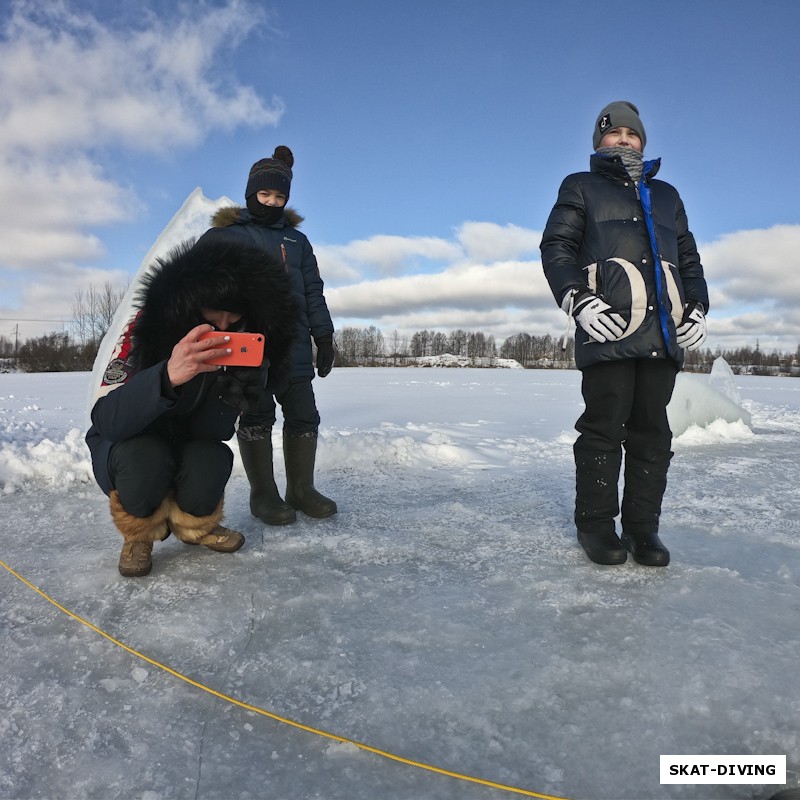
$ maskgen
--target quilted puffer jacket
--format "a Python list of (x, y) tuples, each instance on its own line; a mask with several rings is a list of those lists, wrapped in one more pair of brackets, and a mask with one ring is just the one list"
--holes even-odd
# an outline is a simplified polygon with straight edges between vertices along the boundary
[(643, 179), (637, 184), (630, 177), (619, 158), (593, 154), (590, 160), (590, 171), (569, 175), (563, 182), (545, 228), (541, 244), (542, 264), (551, 289), (559, 305), (572, 288), (588, 288), (606, 301), (629, 325), (619, 341), (598, 343), (578, 326), (576, 333), (575, 361), (580, 370), (596, 362), (633, 358), (671, 358), (679, 369), (683, 363), (683, 350), (676, 344), (675, 329), (680, 323), (686, 302), (696, 300), (708, 311), (708, 292), (699, 255), (679, 193), (668, 183), (654, 179), (661, 160), (645, 161)]
[(285, 268), (297, 310), (295, 333), (291, 357), (291, 380), (306, 380), (314, 377), (311, 337), (317, 338), (334, 334), (334, 328), (324, 295), (324, 285), (311, 244), (307, 238), (298, 228), (303, 219), (293, 208), (287, 208), (281, 220), (270, 226), (257, 225), (248, 210), (237, 206), (223, 208), (216, 212), (212, 220), (213, 227), (201, 237), (200, 242), (225, 240), (244, 241), (254, 244), (271, 257), (280, 261)]

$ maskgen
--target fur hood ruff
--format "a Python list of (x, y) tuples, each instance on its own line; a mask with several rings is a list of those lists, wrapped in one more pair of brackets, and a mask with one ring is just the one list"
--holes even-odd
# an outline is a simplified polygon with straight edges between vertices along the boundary
[[(234, 224), (240, 220), (240, 215), (244, 212), (249, 213), (245, 207), (233, 205), (221, 208), (212, 216), (212, 227), (227, 227)], [(284, 211), (284, 217), (286, 225), (293, 228), (299, 228), (304, 219), (296, 210), (290, 207), (286, 207)]]
[(204, 321), (199, 314), (200, 307), (219, 308), (223, 299), (237, 298), (243, 315), (245, 330), (265, 334), (265, 352), (271, 363), (271, 374), (276, 377), (288, 371), (290, 349), (296, 314), (284, 265), (252, 245), (232, 240), (210, 240), (197, 243), (190, 239), (157, 260), (143, 280), (136, 300), (140, 310), (134, 327), (132, 357), (138, 369), (145, 368), (168, 358), (175, 344), (192, 328)]

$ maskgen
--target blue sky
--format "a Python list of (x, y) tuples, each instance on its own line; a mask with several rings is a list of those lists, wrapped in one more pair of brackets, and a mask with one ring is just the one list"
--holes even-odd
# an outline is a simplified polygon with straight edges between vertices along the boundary
[(710, 346), (749, 345), (794, 351), (800, 342), (800, 242), (797, 76), (800, 5), (793, 0), (668, 0), (621, 7), (582, 0), (409, 0), (403, 3), (317, 0), (185, 3), (146, 1), (124, 7), (93, 0), (0, 3), (0, 335), (34, 336), (60, 325), (25, 319), (70, 320), (76, 290), (109, 281), (122, 288), (173, 214), (197, 185), (210, 199), (225, 195), (241, 203), (248, 168), (280, 143), (290, 145), (297, 159), (290, 203), (306, 217), (303, 229), (315, 246), (335, 323), (409, 333), (421, 328), (482, 330), (500, 341), (517, 332), (561, 334), (565, 324), (541, 274), (537, 244), (564, 175), (587, 168), (593, 121), (607, 101), (626, 98), (638, 104), (648, 135), (646, 156), (663, 158), (660, 177), (676, 185), (684, 200), (711, 286)]

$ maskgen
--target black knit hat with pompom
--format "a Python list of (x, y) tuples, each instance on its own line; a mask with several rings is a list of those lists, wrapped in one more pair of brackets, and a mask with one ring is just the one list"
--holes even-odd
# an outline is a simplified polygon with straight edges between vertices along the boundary
[(284, 145), (280, 145), (275, 148), (272, 158), (265, 158), (258, 161), (251, 167), (244, 198), (249, 198), (260, 190), (265, 189), (273, 189), (282, 192), (288, 199), (293, 175), (292, 170), (294, 159), (292, 151)]

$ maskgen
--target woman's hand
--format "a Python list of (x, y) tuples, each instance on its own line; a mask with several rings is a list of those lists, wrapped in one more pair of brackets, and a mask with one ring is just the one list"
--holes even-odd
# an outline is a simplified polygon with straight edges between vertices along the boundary
[(201, 373), (217, 371), (220, 367), (206, 363), (210, 359), (230, 353), (230, 349), (224, 346), (230, 338), (222, 331), (219, 336), (199, 341), (200, 335), (213, 331), (213, 326), (209, 324), (201, 324), (188, 332), (175, 346), (167, 363), (167, 375), (173, 388), (186, 383)]

